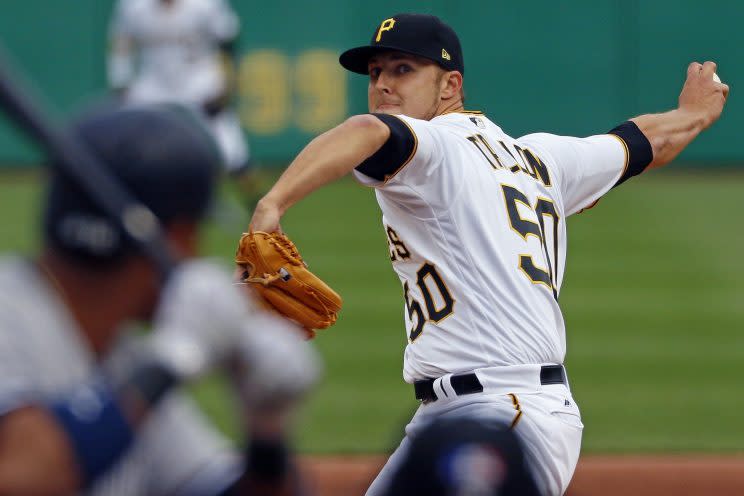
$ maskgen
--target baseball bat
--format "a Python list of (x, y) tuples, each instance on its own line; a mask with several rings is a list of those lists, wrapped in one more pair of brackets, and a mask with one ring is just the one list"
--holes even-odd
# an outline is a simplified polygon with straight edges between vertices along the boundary
[(116, 222), (123, 231), (155, 264), (164, 280), (176, 264), (168, 249), (160, 222), (147, 206), (136, 200), (102, 164), (99, 158), (77, 137), (56, 124), (24, 87), (20, 82), (25, 79), (18, 69), (12, 69), (3, 50), (0, 46), (0, 106), (15, 124), (40, 145), (60, 168), (62, 173), (78, 184), (89, 197), (108, 217)]

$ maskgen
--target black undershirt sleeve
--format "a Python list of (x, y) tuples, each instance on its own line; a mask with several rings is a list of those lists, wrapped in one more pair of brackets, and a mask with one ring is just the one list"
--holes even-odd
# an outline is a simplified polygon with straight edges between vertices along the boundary
[(620, 185), (628, 179), (643, 172), (653, 159), (653, 153), (651, 145), (646, 137), (633, 121), (627, 121), (607, 132), (620, 138), (626, 145), (628, 156), (628, 163), (624, 172), (617, 182), (613, 187)]
[(355, 168), (367, 176), (383, 181), (392, 176), (411, 160), (416, 147), (416, 137), (408, 125), (402, 120), (391, 115), (374, 113), (373, 115), (379, 119), (390, 128), (390, 136), (380, 149)]

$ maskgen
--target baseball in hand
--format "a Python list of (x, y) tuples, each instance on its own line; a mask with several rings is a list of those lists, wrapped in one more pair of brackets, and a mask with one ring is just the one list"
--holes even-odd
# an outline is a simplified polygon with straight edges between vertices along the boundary
[(714, 73), (713, 76), (713, 81), (717, 83), (721, 83), (721, 80), (717, 74), (718, 73)]

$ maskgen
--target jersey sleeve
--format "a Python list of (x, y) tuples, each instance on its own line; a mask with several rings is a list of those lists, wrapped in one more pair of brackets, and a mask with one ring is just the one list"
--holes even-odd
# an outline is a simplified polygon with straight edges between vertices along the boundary
[(646, 168), (653, 158), (650, 143), (633, 122), (629, 121), (611, 130), (608, 134), (579, 138), (560, 136), (544, 133), (529, 134), (518, 139), (519, 143), (536, 152), (551, 170), (559, 187), (566, 215), (570, 215), (592, 206), (613, 187), (640, 173)]
[(448, 204), (457, 193), (462, 183), (462, 178), (455, 167), (448, 167), (445, 158), (443, 142), (452, 147), (459, 146), (456, 141), (445, 135), (447, 131), (436, 126), (429, 122), (400, 115), (373, 114), (385, 123), (391, 130), (390, 137), (383, 147), (357, 167), (354, 172), (355, 178), (364, 185), (376, 188), (392, 198), (409, 200), (413, 197), (420, 198), (426, 197), (430, 201), (440, 202), (440, 206)]
[(380, 187), (392, 180), (409, 165), (413, 168), (417, 165), (428, 164), (436, 146), (430, 132), (417, 120), (400, 115), (372, 114), (386, 124), (390, 130), (390, 136), (386, 142), (378, 151), (356, 167), (355, 174), (356, 178), (363, 184), (374, 187)]

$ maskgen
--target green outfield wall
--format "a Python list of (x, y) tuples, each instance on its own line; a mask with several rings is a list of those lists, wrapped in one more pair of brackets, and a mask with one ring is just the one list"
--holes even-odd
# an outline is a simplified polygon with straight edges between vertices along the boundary
[[(713, 59), (719, 63), (719, 75), (732, 86), (732, 97), (721, 121), (683, 153), (681, 159), (689, 163), (744, 164), (744, 148), (738, 147), (740, 130), (744, 128), (744, 105), (738, 95), (738, 84), (744, 77), (740, 54), (744, 43), (744, 31), (738, 26), (744, 17), (744, 2), (723, 0), (708, 4), (693, 0), (631, 0), (521, 1), (425, 1), (380, 0), (373, 2), (335, 0), (315, 2), (280, 0), (270, 2), (232, 1), (242, 20), (237, 80), (239, 113), (256, 159), (263, 162), (281, 163), (289, 159), (315, 135), (340, 122), (347, 115), (366, 111), (366, 78), (344, 72), (337, 64), (338, 53), (348, 47), (367, 43), (377, 23), (395, 13), (409, 11), (435, 13), (447, 21), (459, 32), (465, 52), (467, 108), (483, 110), (509, 134), (519, 135), (535, 131), (582, 135), (604, 132), (631, 115), (667, 110), (674, 107), (689, 61)], [(112, 0), (5, 0), (0, 18), (0, 38), (17, 66), (25, 70), (49, 103), (63, 114), (105, 94), (106, 33)], [(0, 163), (7, 165), (38, 164), (39, 153), (2, 118), (0, 122)]]

